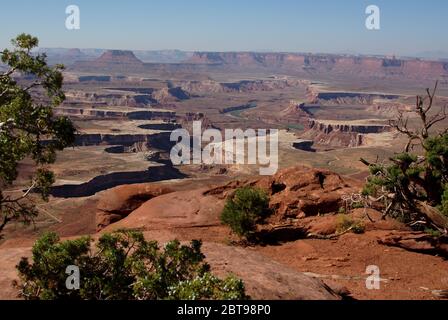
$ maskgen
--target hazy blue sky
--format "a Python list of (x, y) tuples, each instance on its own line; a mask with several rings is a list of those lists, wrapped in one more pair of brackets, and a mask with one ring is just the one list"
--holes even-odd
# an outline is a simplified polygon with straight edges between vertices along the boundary
[[(249, 50), (297, 51), (310, 52), (350, 52), (406, 55), (424, 51), (448, 50), (448, 0), (440, 0), (267, 0), (129, 0), (125, 1), (77, 0), (15, 0), (7, 1), (1, 0), (0, 11), (0, 47), (8, 46), (10, 38), (23, 31), (40, 37), (42, 47), (67, 47), (133, 49), (172, 49), (216, 51)], [(65, 7), (71, 4), (77, 4), (81, 11), (81, 30), (68, 32), (65, 27)], [(370, 31), (365, 28), (365, 9), (371, 3), (381, 8), (381, 31)]]

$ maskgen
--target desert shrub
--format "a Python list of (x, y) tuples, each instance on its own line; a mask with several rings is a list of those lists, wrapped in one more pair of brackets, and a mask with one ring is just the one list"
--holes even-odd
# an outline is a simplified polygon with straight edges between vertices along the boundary
[(339, 215), (337, 223), (337, 232), (339, 233), (343, 233), (349, 231), (350, 231), (356, 234), (361, 234), (365, 232), (365, 226), (360, 222), (356, 221), (350, 217), (346, 215)]
[(228, 199), (221, 215), (221, 221), (232, 229), (238, 236), (243, 237), (249, 240), (251, 239), (256, 229), (256, 225), (264, 220), (269, 214), (269, 197), (263, 190), (251, 187), (244, 187), (236, 190), (234, 196)]
[[(246, 299), (243, 281), (231, 276), (222, 280), (211, 274), (209, 265), (204, 262), (200, 241), (192, 241), (190, 245), (181, 245), (179, 241), (171, 241), (161, 249), (156, 241), (146, 241), (141, 232), (120, 231), (110, 234), (105, 234), (97, 242), (95, 249), (91, 249), (92, 238), (87, 237), (61, 242), (55, 233), (46, 234), (37, 240), (32, 250), (32, 263), (26, 258), (22, 258), (17, 267), (20, 279), (16, 284), (20, 291), (20, 296), (26, 299), (72, 299), (95, 300), (135, 300), (184, 299)], [(80, 290), (67, 289), (66, 282), (67, 278), (66, 269), (70, 264), (80, 268)]]

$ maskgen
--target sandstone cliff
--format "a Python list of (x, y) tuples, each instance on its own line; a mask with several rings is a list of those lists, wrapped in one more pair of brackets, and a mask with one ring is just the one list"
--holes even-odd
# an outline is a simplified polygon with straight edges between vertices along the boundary
[(342, 73), (346, 75), (380, 77), (402, 77), (418, 79), (427, 78), (432, 79), (436, 79), (444, 75), (448, 75), (448, 63), (440, 61), (429, 61), (417, 59), (403, 59), (380, 57), (358, 56), (334, 55), (328, 54), (324, 55), (320, 55), (293, 53), (265, 53), (243, 52), (197, 52), (187, 61), (191, 63), (247, 67), (259, 67), (277, 69), (305, 70), (309, 72), (320, 73)]
[(344, 122), (332, 121), (321, 121), (314, 119), (308, 119), (308, 130), (301, 137), (305, 139), (310, 139), (319, 144), (335, 147), (356, 147), (364, 145), (366, 135), (383, 133), (391, 131), (390, 126), (383, 124), (379, 124), (360, 122), (359, 123), (351, 121)]

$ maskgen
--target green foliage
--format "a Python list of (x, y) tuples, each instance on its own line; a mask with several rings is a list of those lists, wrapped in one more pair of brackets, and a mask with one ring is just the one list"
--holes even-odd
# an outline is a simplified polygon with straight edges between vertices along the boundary
[(364, 193), (373, 196), (377, 196), (384, 192), (393, 193), (396, 197), (396, 202), (401, 204), (405, 203), (412, 207), (412, 200), (417, 200), (426, 201), (434, 206), (441, 205), (442, 201), (443, 185), (446, 183), (448, 175), (447, 167), (448, 157), (448, 134), (428, 139), (425, 143), (425, 155), (420, 159), (414, 155), (407, 153), (399, 154), (391, 159), (391, 164), (385, 165), (372, 165), (370, 168), (370, 175), (368, 182), (364, 188)]
[(355, 209), (364, 208), (365, 206), (363, 202), (354, 202), (351, 206), (352, 209)]
[(423, 231), (433, 237), (437, 238), (442, 236), (442, 232), (440, 232), (440, 231), (428, 228), (427, 228)]
[(448, 134), (438, 137), (433, 137), (428, 139), (425, 144), (427, 163), (430, 167), (432, 172), (431, 173), (433, 176), (439, 179), (445, 179), (448, 175), (448, 168), (447, 164), (448, 160)]
[(337, 231), (338, 233), (342, 233), (346, 232), (350, 230), (352, 232), (356, 234), (361, 234), (365, 232), (365, 226), (360, 222), (354, 220), (350, 217), (346, 215), (339, 215), (337, 223)]
[(375, 179), (375, 177), (370, 177), (368, 181), (363, 187), (361, 194), (364, 196), (376, 196), (377, 194), (378, 188), (378, 184), (371, 180)]
[(442, 199), (440, 207), (439, 207), (441, 212), (445, 215), (448, 216), (448, 184), (445, 184), (444, 192), (442, 196)]
[[(45, 166), (55, 161), (57, 152), (73, 144), (75, 137), (75, 130), (71, 122), (65, 117), (58, 118), (53, 115), (53, 109), (65, 100), (65, 96), (62, 90), (63, 77), (61, 72), (62, 66), (49, 67), (46, 62), (46, 56), (42, 54), (32, 54), (31, 50), (38, 46), (38, 39), (29, 35), (22, 34), (12, 41), (14, 49), (10, 50), (6, 49), (0, 52), (0, 59), (9, 69), (4, 73), (0, 73), (0, 185), (9, 186), (15, 181), (18, 175), (17, 167), (20, 162), (26, 158), (32, 159), (37, 169), (30, 188), (34, 191), (38, 191), (45, 200), (48, 196), (49, 188), (54, 181), (53, 175)], [(0, 222), (0, 232), (10, 220), (22, 219), (26, 223), (36, 213), (33, 204), (27, 203), (25, 198), (13, 199), (2, 195), (0, 190), (0, 218), (4, 221)]]
[(229, 225), (233, 232), (234, 232), (239, 236), (250, 240), (256, 229), (256, 225), (269, 215), (269, 199), (267, 194), (263, 190), (251, 187), (244, 187), (236, 190), (234, 196), (228, 199), (221, 215), (221, 220), (224, 224)]
[(244, 285), (242, 281), (231, 275), (222, 281), (210, 273), (206, 273), (201, 277), (197, 277), (191, 280), (188, 280), (181, 282), (169, 291), (170, 299), (183, 300), (211, 299), (224, 300), (239, 300), (248, 298), (244, 294)]
[[(75, 299), (98, 300), (135, 300), (184, 299), (247, 299), (243, 282), (232, 275), (222, 280), (211, 274), (209, 265), (204, 262), (200, 241), (192, 241), (190, 245), (182, 245), (176, 240), (168, 243), (161, 249), (156, 241), (146, 241), (141, 232), (121, 231), (110, 234), (105, 234), (98, 240), (95, 250), (91, 249), (92, 238), (87, 237), (63, 242), (53, 233), (46, 234), (37, 240), (32, 250), (32, 263), (26, 258), (22, 258), (17, 267), (21, 281), (17, 286), (21, 289), (21, 296), (27, 299)], [(71, 265), (78, 266), (80, 270), (80, 290), (70, 290), (66, 288), (66, 268)]]

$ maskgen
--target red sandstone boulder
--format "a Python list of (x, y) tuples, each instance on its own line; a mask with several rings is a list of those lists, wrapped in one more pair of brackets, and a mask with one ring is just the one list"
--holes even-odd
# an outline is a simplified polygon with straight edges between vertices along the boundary
[(280, 221), (286, 218), (299, 218), (316, 215), (337, 212), (343, 204), (342, 196), (359, 191), (358, 188), (350, 186), (339, 175), (327, 170), (306, 168), (307, 167), (293, 167), (281, 171), (274, 176), (260, 180), (257, 185), (269, 191), (271, 195), (270, 205), (275, 211), (275, 220)]
[(212, 195), (204, 195), (204, 189), (199, 189), (195, 190), (178, 191), (170, 193), (165, 193), (146, 202), (122, 220), (106, 228), (104, 231), (109, 231), (118, 229), (129, 228), (147, 230), (180, 227), (207, 227), (220, 225), (220, 214), (224, 206), (225, 199), (220, 199)]
[(97, 207), (96, 219), (97, 231), (101, 230), (105, 227), (124, 218), (147, 201), (155, 197), (172, 192), (170, 188), (163, 186), (147, 184), (136, 184), (134, 185), (124, 185), (106, 191), (102, 193), (99, 201)]
[(205, 243), (203, 249), (207, 261), (211, 266), (214, 273), (218, 275), (224, 276), (229, 273), (233, 273), (244, 281), (247, 293), (252, 299), (261, 300), (339, 300), (342, 298), (320, 280), (307, 276), (300, 272), (295, 271), (256, 252), (251, 252), (251, 250), (239, 247), (231, 247), (214, 243)]
[(436, 254), (440, 255), (444, 257), (448, 257), (448, 239), (446, 236), (438, 238), (425, 233), (420, 232), (400, 231), (391, 231), (391, 232), (382, 236), (378, 239), (378, 243), (384, 245), (402, 248), (406, 250), (411, 251), (429, 254), (433, 255)]

